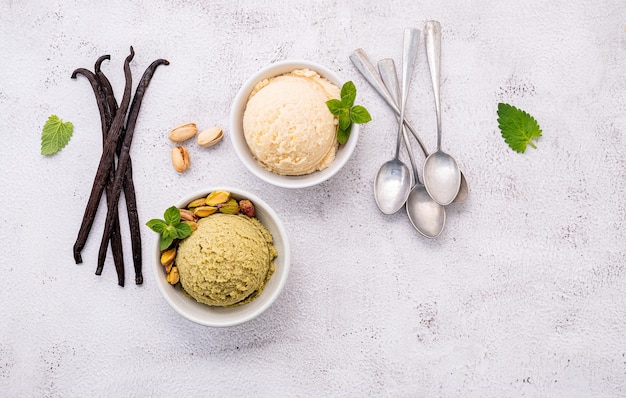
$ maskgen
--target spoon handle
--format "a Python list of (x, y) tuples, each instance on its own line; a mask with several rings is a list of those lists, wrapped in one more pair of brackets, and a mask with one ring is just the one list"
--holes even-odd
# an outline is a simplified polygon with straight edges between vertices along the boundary
[(371, 60), (362, 48), (358, 48), (349, 57), (357, 69), (366, 79), (370, 84), (381, 96), (396, 113), (399, 113), (399, 109), (397, 104), (397, 100), (390, 93), (378, 74)]
[[(370, 84), (381, 96), (392, 109), (393, 109), (398, 116), (400, 112), (398, 106), (399, 100), (391, 96), (378, 74), (370, 59), (363, 49), (358, 48), (349, 56), (354, 65)], [(429, 157), (429, 152), (414, 128), (405, 119), (404, 123), (417, 141), (425, 156)]]
[[(382, 81), (393, 98), (398, 102), (401, 100), (400, 86), (394, 61), (390, 58), (386, 58), (378, 61), (378, 67)], [(418, 171), (414, 156), (413, 150), (410, 144), (408, 135), (405, 128), (403, 130), (403, 137), (413, 172), (415, 182), (419, 182), (418, 175)]]
[(425, 23), (424, 32), (427, 58), (432, 82), (435, 102), (435, 106), (437, 121), (437, 150), (441, 150), (442, 133), (441, 124), (440, 88), (441, 41), (441, 24), (437, 21), (428, 21)]
[[(406, 104), (406, 103), (414, 66), (417, 56), (420, 34), (420, 30), (413, 28), (406, 28), (404, 31), (404, 36), (402, 60), (402, 70), (401, 93), (401, 113)], [(403, 117), (401, 121), (404, 121)]]
[(400, 148), (401, 140), (404, 128), (404, 121), (405, 109), (414, 66), (417, 55), (420, 34), (420, 30), (413, 28), (406, 28), (404, 31), (402, 61), (402, 77), (401, 90), (400, 113), (400, 121), (398, 129), (398, 141), (396, 149), (396, 157), (398, 157)]

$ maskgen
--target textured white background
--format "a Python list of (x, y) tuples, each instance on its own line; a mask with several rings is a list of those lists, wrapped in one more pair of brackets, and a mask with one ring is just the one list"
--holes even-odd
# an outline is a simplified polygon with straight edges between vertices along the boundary
[[(214, 396), (565, 397), (626, 397), (626, 223), (626, 4), (623, 0), (581, 1), (395, 1), (393, 7), (381, 1), (132, 1), (3, 1), (0, 5), (1, 226), (0, 395), (18, 397), (153, 396)], [(282, 297), (255, 321), (227, 329), (206, 328), (186, 321), (169, 308), (157, 290), (150, 262), (154, 234), (143, 227), (145, 285), (134, 286), (130, 267), (125, 289), (117, 286), (111, 257), (101, 278), (93, 275), (104, 211), (101, 207), (80, 267), (74, 264), (71, 252), (100, 154), (100, 120), (87, 80), (69, 78), (76, 67), (92, 68), (98, 55), (112, 54), (103, 67), (120, 98), (123, 84), (122, 62), (132, 44), (137, 53), (132, 65), (136, 81), (152, 59), (167, 58), (172, 64), (157, 70), (141, 111), (132, 150), (141, 223), (159, 215), (182, 195), (217, 183), (245, 188), (264, 198), (281, 216), (289, 232), (293, 250), (292, 271)], [(358, 84), (358, 102), (367, 106), (375, 119), (364, 127), (354, 156), (342, 172), (318, 187), (296, 190), (274, 188), (253, 176), (238, 161), (228, 139), (210, 150), (189, 145), (193, 167), (181, 176), (169, 166), (168, 128), (192, 120), (203, 129), (219, 123), (229, 135), (228, 116), (231, 102), (243, 80), (272, 61), (298, 57), (322, 63)], [(392, 156), (396, 123), (387, 107), (351, 64), (347, 56), (361, 46), (375, 59), (391, 56), (399, 62), (403, 27), (421, 26), (427, 18), (443, 23), (442, 105), (445, 148), (457, 157), (472, 186), (470, 202), (449, 207), (447, 228), (438, 240), (424, 240), (413, 230), (404, 213), (382, 216), (373, 201), (372, 182), (378, 167)], [(505, 145), (497, 128), (496, 109), (500, 100), (521, 107), (536, 117), (545, 133), (536, 149), (519, 156)], [(406, 113), (432, 150), (435, 142), (433, 102), (425, 56), (421, 47)], [(74, 138), (62, 152), (49, 158), (39, 155), (41, 126), (53, 112), (75, 124)]]

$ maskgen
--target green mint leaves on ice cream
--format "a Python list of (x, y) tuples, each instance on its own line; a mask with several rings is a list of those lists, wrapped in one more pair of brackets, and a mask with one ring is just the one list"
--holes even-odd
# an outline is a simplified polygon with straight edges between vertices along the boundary
[(163, 250), (167, 249), (175, 239), (183, 239), (191, 235), (192, 229), (190, 225), (181, 220), (180, 211), (176, 206), (172, 206), (165, 211), (164, 216), (164, 220), (156, 219), (152, 219), (145, 224), (154, 231), (160, 234), (160, 249)]
[(352, 81), (347, 81), (341, 88), (340, 100), (336, 99), (327, 100), (326, 104), (330, 112), (338, 118), (337, 141), (341, 144), (345, 144), (349, 137), (352, 123), (362, 124), (371, 121), (371, 116), (366, 108), (360, 105), (354, 105), (356, 97), (356, 87)]

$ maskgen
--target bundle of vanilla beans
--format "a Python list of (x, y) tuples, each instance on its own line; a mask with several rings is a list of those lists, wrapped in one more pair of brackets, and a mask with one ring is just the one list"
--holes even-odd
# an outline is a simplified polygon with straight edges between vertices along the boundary
[(133, 181), (130, 148), (138, 115), (145, 92), (155, 71), (159, 65), (169, 65), (168, 60), (157, 59), (145, 71), (136, 89), (131, 103), (132, 77), (130, 63), (134, 56), (134, 51), (131, 45), (130, 53), (126, 58), (124, 64), (125, 86), (122, 99), (118, 106), (109, 80), (101, 70), (101, 65), (104, 60), (111, 59), (109, 55), (100, 56), (95, 63), (94, 72), (81, 68), (76, 69), (71, 76), (74, 80), (79, 74), (87, 78), (92, 87), (100, 114), (103, 142), (103, 149), (99, 164), (77, 238), (73, 248), (74, 257), (77, 264), (82, 263), (81, 251), (84, 247), (92, 227), (102, 194), (106, 193), (107, 214), (99, 251), (96, 275), (101, 275), (110, 240), (119, 285), (124, 286), (125, 275), (118, 209), (119, 198), (123, 189), (125, 195), (130, 232), (136, 284), (143, 284), (140, 227)]

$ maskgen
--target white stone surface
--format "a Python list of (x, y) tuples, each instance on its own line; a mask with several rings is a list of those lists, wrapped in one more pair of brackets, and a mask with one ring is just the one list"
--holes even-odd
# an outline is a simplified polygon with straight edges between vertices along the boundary
[[(418, 1), (262, 1), (7, 1), (0, 3), (0, 115), (2, 122), (0, 240), (3, 244), (0, 319), (0, 395), (13, 397), (188, 396), (505, 397), (626, 397), (626, 12), (624, 0), (578, 1)], [(290, 233), (293, 250), (292, 272), (283, 294), (275, 305), (257, 320), (229, 329), (209, 329), (186, 321), (169, 308), (157, 290), (150, 262), (154, 233), (143, 227), (145, 285), (135, 286), (127, 264), (127, 287), (118, 288), (111, 257), (101, 277), (93, 275), (105, 209), (101, 206), (80, 266), (73, 264), (72, 249), (99, 157), (101, 145), (97, 107), (86, 79), (69, 79), (75, 67), (91, 68), (98, 55), (112, 54), (103, 67), (120, 97), (123, 85), (122, 62), (132, 44), (137, 54), (132, 66), (136, 81), (150, 61), (163, 57), (172, 63), (158, 70), (145, 98), (132, 149), (140, 219), (144, 224), (186, 193), (217, 183), (246, 188), (261, 196), (279, 213)], [(358, 85), (358, 102), (367, 106), (375, 119), (364, 127), (355, 155), (342, 172), (318, 187), (296, 190), (278, 189), (255, 178), (237, 160), (228, 139), (209, 150), (189, 144), (193, 167), (181, 176), (169, 165), (168, 128), (190, 120), (205, 128), (220, 123), (227, 134), (230, 103), (241, 83), (271, 61), (300, 57), (325, 64)], [(374, 58), (400, 58), (403, 27), (420, 26), (428, 19), (443, 23), (442, 87), (444, 146), (459, 159), (473, 189), (468, 203), (449, 207), (447, 228), (438, 240), (424, 240), (413, 230), (404, 213), (384, 217), (373, 202), (372, 182), (379, 165), (392, 157), (396, 124), (388, 108), (350, 63), (348, 55), (361, 46)], [(505, 145), (497, 128), (496, 109), (500, 100), (521, 107), (536, 117), (544, 132), (536, 149), (519, 156)], [(436, 141), (432, 96), (423, 47), (415, 71), (407, 114), (432, 149)], [(75, 123), (74, 137), (64, 150), (51, 158), (39, 155), (41, 126), (52, 113)]]

